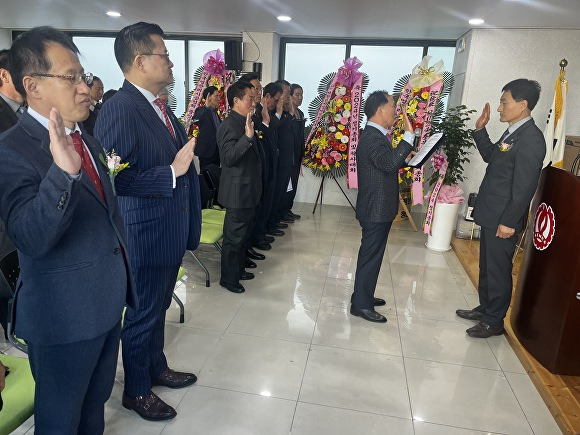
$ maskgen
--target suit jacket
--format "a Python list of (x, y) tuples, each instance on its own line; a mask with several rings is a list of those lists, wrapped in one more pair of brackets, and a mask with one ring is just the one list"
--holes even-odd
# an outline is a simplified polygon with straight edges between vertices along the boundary
[(205, 106), (197, 108), (194, 114), (194, 119), (198, 119), (199, 134), (196, 141), (195, 151), (195, 155), (204, 158), (211, 158), (217, 149), (217, 141), (216, 137), (217, 131), (221, 122), (216, 125), (216, 121), (212, 113), (212, 109)]
[(278, 167), (286, 167), (298, 164), (301, 160), (297, 161), (299, 152), (302, 146), (302, 142), (303, 132), (301, 135), (299, 122), (292, 116), (285, 111), (276, 126), (279, 152), (278, 161)]
[(4, 132), (13, 126), (19, 121), (15, 113), (9, 105), (5, 102), (3, 98), (0, 97), (0, 133)]
[(186, 249), (195, 249), (198, 245), (201, 232), (201, 208), (198, 176), (192, 163), (187, 173), (176, 178), (176, 188), (172, 187), (172, 174), (170, 166), (179, 150), (187, 141), (186, 132), (169, 107), (167, 112), (176, 135), (177, 143), (172, 137), (167, 127), (141, 92), (126, 79), (121, 89), (103, 105), (99, 113), (95, 129), (96, 136), (107, 150), (115, 150), (124, 162), (129, 163), (129, 167), (119, 173), (114, 181), (124, 219), (132, 265), (138, 267), (173, 266), (181, 262)]
[(226, 208), (252, 208), (256, 207), (260, 199), (262, 191), (262, 162), (258, 145), (255, 136), (250, 140), (245, 134), (245, 126), (246, 118), (232, 109), (229, 115), (222, 123), (217, 133), (217, 137), (222, 171), (220, 181), (220, 187), (217, 200)]
[(544, 136), (532, 119), (522, 125), (506, 139), (505, 143), (511, 145), (510, 149), (504, 152), (500, 151), (499, 146), (491, 141), (485, 128), (474, 132), (473, 136), (480, 154), (488, 165), (478, 193), (474, 209), (474, 219), (477, 224), (484, 227), (494, 229), (500, 224), (519, 231), (523, 229), (531, 200), (537, 187), (538, 181), (542, 167), (546, 149)]
[(362, 222), (388, 222), (393, 221), (398, 212), (399, 198), (398, 170), (405, 166), (405, 158), (411, 153), (412, 145), (404, 141), (400, 141), (397, 148), (393, 148), (387, 137), (377, 128), (367, 125), (361, 134), (356, 153), (358, 180), (358, 192), (356, 208), (356, 218)]
[(120, 248), (127, 250), (122, 218), (105, 166), (99, 162), (100, 145), (93, 137), (82, 135), (95, 161), (106, 199), (105, 203), (86, 174), (82, 173), (78, 180), (72, 179), (54, 163), (49, 147), (50, 141), (47, 129), (26, 112), (14, 128), (0, 136), (0, 203), (0, 212), (10, 237), (17, 246), (21, 269), (15, 297), (15, 331), (17, 335), (33, 343), (60, 344), (88, 340), (104, 334), (119, 322), (124, 304), (136, 306), (136, 295)]
[(279, 121), (275, 115), (270, 115), (270, 122), (267, 127), (263, 122), (262, 113), (262, 106), (259, 102), (252, 118), (257, 135), (256, 140), (263, 150), (262, 169), (263, 191), (268, 183), (275, 183), (276, 170), (278, 158), (278, 150), (277, 143), (276, 126)]
[(91, 135), (94, 136), (94, 129), (96, 122), (99, 110), (95, 107), (95, 109), (91, 111), (90, 109), (89, 114), (89, 115), (86, 120), (85, 119), (82, 123), (83, 128)]

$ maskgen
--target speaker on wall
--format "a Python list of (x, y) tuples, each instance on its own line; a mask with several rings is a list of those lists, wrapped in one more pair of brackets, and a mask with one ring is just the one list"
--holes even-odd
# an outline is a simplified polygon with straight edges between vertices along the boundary
[(233, 70), (238, 71), (242, 71), (242, 42), (238, 40), (226, 40), (224, 43), (224, 52), (225, 61), (227, 68)]

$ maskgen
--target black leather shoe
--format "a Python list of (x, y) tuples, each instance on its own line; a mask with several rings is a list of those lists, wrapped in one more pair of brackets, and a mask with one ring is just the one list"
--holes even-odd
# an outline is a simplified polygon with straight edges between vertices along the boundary
[(301, 217), (301, 216), (290, 211), (288, 214), (291, 218), (295, 220), (299, 220)]
[(386, 323), (387, 319), (382, 315), (374, 310), (368, 309), (358, 309), (351, 305), (350, 312), (352, 315), (357, 316), (369, 321), (373, 322), (382, 323)]
[[(380, 298), (376, 298), (375, 296), (373, 303), (374, 303), (374, 306), (382, 306), (386, 305), (386, 301)], [(352, 305), (354, 295), (351, 295), (351, 303)]]
[(286, 223), (294, 223), (295, 221), (294, 219), (287, 215), (281, 219), (281, 222)]
[(244, 267), (247, 268), (256, 268), (257, 266), (257, 264), (248, 258), (246, 258)]
[(264, 238), (265, 242), (270, 243), (274, 242), (275, 240), (275, 238), (271, 236), (266, 235)]
[[(270, 248), (272, 248), (270, 244), (266, 242), (258, 242), (253, 245), (256, 249), (267, 251), (272, 249)], [(253, 257), (251, 258), (256, 259), (258, 258), (253, 258)], [(262, 255), (264, 254), (260, 254), (258, 255)], [(264, 256), (263, 256), (264, 258), (266, 257)], [(257, 252), (256, 254), (258, 254)]]
[(279, 222), (279, 223), (274, 224), (274, 228), (277, 229), (284, 229), (288, 228), (288, 224)]
[(266, 258), (263, 254), (256, 252), (253, 248), (249, 248), (246, 252), (247, 257), (253, 260), (263, 260)]
[(239, 283), (235, 284), (226, 284), (224, 283), (220, 280), (219, 284), (231, 292), (236, 293), (243, 293), (245, 292), (245, 288), (240, 284)]
[(472, 337), (479, 338), (488, 338), (495, 335), (502, 335), (505, 331), (503, 325), (503, 321), (501, 325), (493, 326), (489, 325), (483, 322), (481, 322), (476, 325), (466, 330), (467, 334)]
[(153, 393), (152, 392), (148, 395), (144, 396), (130, 397), (123, 392), (122, 404), (126, 409), (133, 410), (144, 419), (152, 421), (160, 421), (172, 419), (177, 415), (175, 409), (170, 406)]
[(274, 228), (272, 229), (267, 231), (267, 234), (273, 236), (279, 237), (280, 236), (284, 236), (285, 233), (278, 229)]
[(156, 378), (151, 380), (151, 384), (154, 386), (164, 386), (175, 389), (180, 388), (186, 387), (193, 384), (197, 381), (196, 375), (192, 373), (181, 372), (177, 372), (171, 369), (167, 368), (163, 373)]
[(456, 309), (456, 315), (460, 317), (465, 319), (478, 321), (482, 320), (484, 315), (483, 313), (479, 311), (471, 310), (458, 309), (457, 311)]
[(255, 275), (253, 273), (244, 271), (240, 276), (239, 279), (242, 280), (249, 280), (254, 279)]

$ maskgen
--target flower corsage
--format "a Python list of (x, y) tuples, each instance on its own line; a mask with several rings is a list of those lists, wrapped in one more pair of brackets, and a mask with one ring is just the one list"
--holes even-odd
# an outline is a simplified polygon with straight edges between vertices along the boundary
[(99, 159), (105, 166), (107, 168), (113, 191), (116, 196), (116, 192), (114, 180), (118, 173), (125, 169), (129, 167), (129, 163), (121, 163), (121, 156), (117, 155), (114, 149), (110, 152), (104, 149), (105, 155), (99, 153)]

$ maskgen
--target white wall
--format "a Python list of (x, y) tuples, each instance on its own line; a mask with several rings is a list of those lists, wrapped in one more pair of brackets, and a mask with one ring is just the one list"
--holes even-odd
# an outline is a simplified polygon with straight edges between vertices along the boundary
[[(477, 29), (469, 32), (466, 36), (467, 48), (464, 52), (456, 54), (453, 73), (458, 75), (464, 74), (465, 82), (457, 88), (452, 96), (453, 105), (460, 103), (477, 110), (471, 121), (472, 128), (486, 101), (491, 104), (492, 114), (487, 129), (492, 139), (498, 139), (507, 126), (499, 122), (499, 116), (496, 111), (503, 86), (513, 79), (524, 78), (537, 80), (542, 85), (542, 92), (538, 103), (532, 114), (537, 125), (543, 131), (554, 94), (554, 83), (559, 70), (559, 61), (564, 57), (570, 62), (566, 70), (569, 87), (567, 111), (567, 135), (580, 135), (580, 118), (576, 115), (580, 110), (580, 51), (577, 46), (580, 39), (580, 30), (553, 30)], [(466, 165), (465, 170), (468, 179), (461, 187), (467, 193), (477, 191), (485, 173), (486, 165), (476, 151), (471, 157), (471, 163)]]
[(271, 32), (258, 32), (250, 31), (248, 32), (243, 32), (243, 67), (244, 71), (252, 71), (252, 63), (257, 62), (262, 63), (262, 81), (263, 86), (278, 79), (279, 63), (279, 48), (280, 38), (278, 34)]
[(2, 28), (0, 28), (0, 49), (6, 49), (10, 48), (11, 44), (11, 30)]

